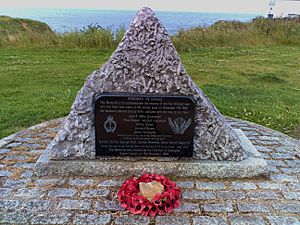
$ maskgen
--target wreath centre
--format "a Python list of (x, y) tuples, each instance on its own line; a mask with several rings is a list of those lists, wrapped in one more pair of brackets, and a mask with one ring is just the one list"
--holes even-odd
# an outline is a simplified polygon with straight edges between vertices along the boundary
[(164, 192), (165, 188), (164, 187), (161, 183), (156, 181), (151, 181), (153, 182), (147, 182), (149, 183), (144, 182), (140, 182), (139, 185), (139, 189), (140, 191), (138, 195), (146, 197), (150, 202), (153, 199), (156, 194), (160, 194)]

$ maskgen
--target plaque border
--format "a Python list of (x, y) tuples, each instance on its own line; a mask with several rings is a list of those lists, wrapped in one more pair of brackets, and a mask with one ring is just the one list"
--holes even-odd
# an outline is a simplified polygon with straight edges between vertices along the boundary
[(173, 95), (153, 94), (145, 94), (125, 93), (121, 93), (123, 92), (117, 93), (110, 93), (104, 92), (106, 93), (97, 93), (94, 98), (93, 106), (94, 116), (95, 137), (95, 154), (96, 158), (99, 157), (103, 156), (120, 157), (150, 157), (148, 158), (158, 157), (156, 158), (162, 157), (166, 158), (167, 157), (193, 157), (194, 146), (195, 130), (195, 125), (193, 134), (192, 143), (191, 145), (193, 146), (190, 154), (181, 155), (175, 156), (166, 156), (162, 155), (156, 156), (134, 155), (124, 155), (124, 156), (117, 154), (111, 154), (105, 153), (97, 154), (100, 152), (100, 148), (97, 148), (97, 139), (96, 118), (96, 112), (97, 114), (96, 107), (97, 109), (96, 104), (100, 98), (107, 97), (141, 97), (170, 98), (179, 98), (181, 97), (190, 100), (193, 104), (193, 111), (194, 109), (193, 118), (193, 123), (195, 122), (196, 106), (196, 102), (194, 98), (192, 96), (188, 95)]

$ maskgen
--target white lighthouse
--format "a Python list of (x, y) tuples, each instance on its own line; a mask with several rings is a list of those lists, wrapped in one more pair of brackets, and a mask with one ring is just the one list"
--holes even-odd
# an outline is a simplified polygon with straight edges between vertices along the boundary
[(269, 3), (269, 7), (268, 18), (273, 19), (274, 15), (275, 0), (270, 0)]

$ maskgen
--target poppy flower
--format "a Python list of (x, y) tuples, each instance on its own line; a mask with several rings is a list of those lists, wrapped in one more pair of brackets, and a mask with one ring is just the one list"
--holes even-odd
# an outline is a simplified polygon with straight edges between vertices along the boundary
[(178, 195), (172, 191), (170, 191), (170, 195), (168, 196), (169, 200), (173, 206), (174, 208), (178, 208), (180, 204), (180, 199), (179, 195)]
[(143, 210), (146, 206), (142, 204), (137, 204), (135, 207), (135, 213), (133, 214), (141, 214)]
[(138, 190), (137, 185), (133, 184), (129, 184), (127, 187), (127, 191), (129, 192), (133, 192), (134, 193), (138, 192)]
[(134, 203), (130, 203), (127, 208), (129, 212), (133, 213), (131, 214), (136, 214), (136, 210), (134, 205), (132, 204)]
[(162, 216), (166, 214), (165, 207), (164, 205), (160, 205), (162, 206), (158, 206), (158, 215)]
[(150, 210), (149, 215), (152, 217), (156, 216), (158, 212), (158, 207), (154, 205), (153, 204)]
[(149, 216), (148, 215), (152, 207), (152, 205), (148, 203), (149, 204), (146, 204), (141, 213), (141, 215), (145, 216)]
[(148, 201), (144, 196), (140, 196), (136, 194), (136, 195), (132, 197), (132, 201), (135, 206), (139, 205), (144, 204)]
[[(144, 174), (138, 178), (134, 177), (126, 179), (122, 185), (117, 195), (122, 207), (126, 209), (130, 212), (134, 214), (140, 214), (145, 216), (149, 216), (153, 217), (157, 215), (164, 216), (167, 212), (171, 212), (175, 208), (179, 207), (180, 203), (180, 188), (176, 187), (176, 183), (171, 181), (163, 175), (153, 174)], [(139, 195), (139, 183), (142, 182), (148, 183), (153, 181), (160, 182), (164, 186), (165, 190), (163, 193), (159, 193), (154, 196), (150, 201), (145, 197)]]
[(176, 196), (177, 197), (172, 198), (171, 201), (172, 204), (174, 208), (178, 208), (180, 204), (180, 198)]
[(171, 201), (168, 200), (165, 205), (165, 211), (168, 213), (172, 212), (174, 208), (171, 202)]
[[(126, 207), (130, 204), (130, 201), (129, 204), (128, 204), (126, 200), (122, 201), (121, 202), (121, 207), (126, 208), (128, 208)], [(124, 196), (123, 196), (123, 197), (127, 198)]]
[(156, 194), (151, 201), (155, 206), (161, 206), (162, 204), (162, 198), (161, 200), (162, 195), (160, 194)]
[(125, 199), (125, 194), (126, 194), (124, 189), (120, 189), (120, 190), (117, 195), (117, 197), (120, 201), (125, 200), (124, 197)]
[(167, 181), (164, 185), (168, 191), (170, 188), (170, 190), (176, 187), (176, 183), (171, 181)]
[(150, 178), (150, 174), (144, 174), (140, 177), (140, 181), (143, 182), (147, 183), (152, 181), (151, 176)]
[(169, 191), (166, 191), (162, 193), (161, 196), (162, 201), (166, 201), (169, 195), (170, 195)]

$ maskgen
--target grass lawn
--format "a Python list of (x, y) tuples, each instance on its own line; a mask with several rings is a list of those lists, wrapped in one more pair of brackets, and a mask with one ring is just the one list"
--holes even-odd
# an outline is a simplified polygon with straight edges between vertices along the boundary
[[(255, 122), (299, 138), (300, 118), (300, 47), (287, 47), (218, 48), (207, 48), (189, 53), (180, 53), (183, 63), (189, 74), (210, 98), (223, 114)], [(77, 92), (81, 87), (88, 74), (101, 65), (110, 57), (111, 52), (101, 52), (97, 50), (27, 49), (0, 49), (0, 138), (40, 122), (64, 116), (68, 114)]]

